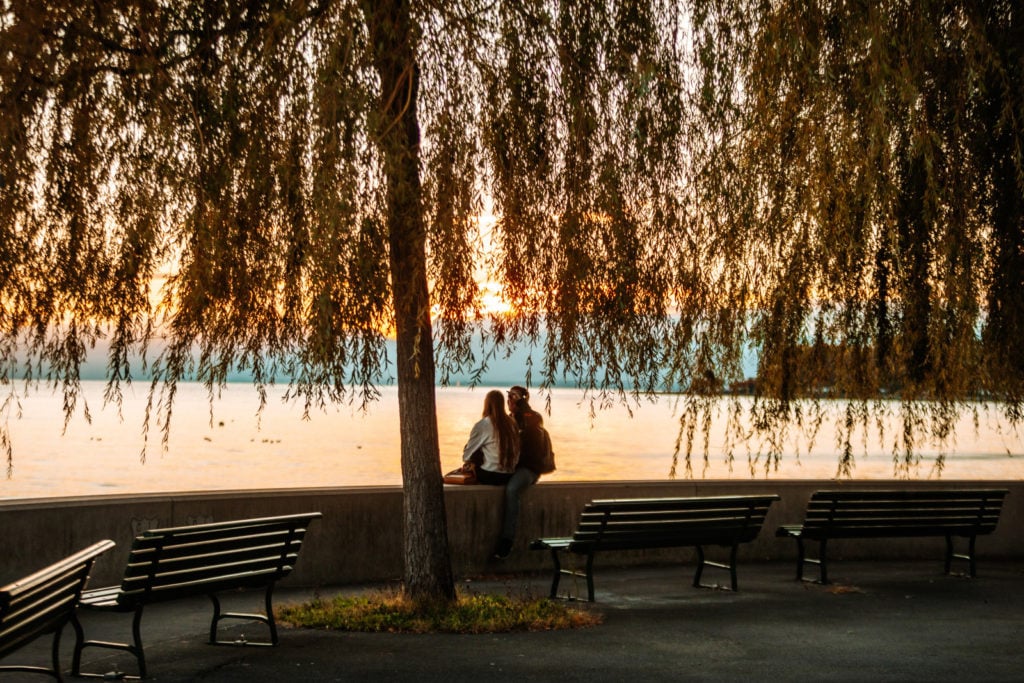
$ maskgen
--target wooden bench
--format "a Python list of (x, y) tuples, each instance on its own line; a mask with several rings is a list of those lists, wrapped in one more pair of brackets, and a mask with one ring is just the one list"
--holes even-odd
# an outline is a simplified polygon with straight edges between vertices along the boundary
[[(797, 525), (783, 525), (777, 531), (776, 536), (795, 538), (798, 547), (797, 579), (803, 579), (804, 563), (817, 564), (820, 570), (818, 582), (828, 584), (826, 549), (829, 540), (849, 538), (944, 537), (946, 541), (945, 572), (950, 574), (952, 559), (968, 560), (970, 577), (976, 576), (975, 542), (978, 535), (991, 533), (995, 529), (1007, 490), (862, 490), (820, 491), (813, 493), (808, 503), (804, 523)], [(953, 537), (969, 538), (967, 554), (954, 554)], [(807, 558), (805, 541), (816, 541), (819, 547), (818, 558)]]
[(115, 545), (110, 539), (96, 543), (64, 559), (17, 581), (0, 588), (0, 659), (5, 657), (43, 635), (52, 633), (52, 668), (23, 665), (0, 665), (0, 672), (19, 672), (51, 675), (59, 681), (63, 680), (59, 658), (60, 641), (63, 628), (72, 618), (96, 557)]
[[(705, 566), (729, 569), (731, 590), (737, 590), (736, 557), (739, 544), (754, 540), (760, 531), (769, 508), (779, 495), (594, 500), (585, 506), (577, 528), (571, 537), (535, 539), (529, 546), (535, 550), (549, 550), (554, 564), (554, 572), (550, 595), (556, 598), (561, 575), (585, 576), (589, 601), (594, 601), (593, 568), (594, 557), (598, 552), (677, 547), (695, 547), (699, 556), (693, 586), (702, 586), (701, 579)], [(560, 558), (562, 552), (586, 556), (585, 572), (563, 569)], [(704, 547), (710, 545), (730, 548), (728, 564), (706, 561)]]
[[(214, 605), (209, 634), (211, 644), (276, 645), (278, 638), (272, 603), (274, 583), (290, 574), (295, 564), (309, 524), (322, 515), (318, 512), (240, 520), (189, 526), (148, 530), (135, 537), (120, 585), (83, 592), (81, 603), (82, 608), (134, 613), (131, 644), (86, 640), (78, 619), (71, 620), (77, 634), (71, 671), (75, 676), (98, 676), (79, 672), (83, 648), (93, 646), (127, 651), (136, 657), (140, 677), (145, 679), (147, 672), (141, 633), (141, 620), (145, 606), (155, 603), (196, 596), (207, 595)], [(269, 625), (270, 642), (238, 642), (217, 640), (218, 623), (224, 619), (256, 620)], [(222, 612), (218, 592), (246, 588), (264, 588), (265, 615)]]

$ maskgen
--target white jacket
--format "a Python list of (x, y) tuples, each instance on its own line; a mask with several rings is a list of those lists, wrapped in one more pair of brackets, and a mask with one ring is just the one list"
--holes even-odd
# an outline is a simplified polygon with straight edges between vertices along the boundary
[(484, 417), (473, 426), (468, 441), (464, 447), (463, 462), (468, 462), (475, 451), (481, 450), (484, 457), (481, 467), (486, 470), (494, 472), (512, 473), (514, 469), (501, 468), (500, 459), (499, 438), (489, 418)]

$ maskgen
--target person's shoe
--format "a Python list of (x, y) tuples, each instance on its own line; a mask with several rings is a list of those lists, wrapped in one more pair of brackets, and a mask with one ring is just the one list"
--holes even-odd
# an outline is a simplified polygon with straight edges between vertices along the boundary
[(511, 539), (503, 538), (499, 538), (494, 553), (494, 558), (503, 560), (509, 557), (511, 553), (513, 545), (513, 541)]

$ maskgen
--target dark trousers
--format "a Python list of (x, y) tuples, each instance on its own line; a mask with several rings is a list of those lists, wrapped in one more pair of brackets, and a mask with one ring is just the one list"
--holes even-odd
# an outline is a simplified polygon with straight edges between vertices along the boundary
[(519, 467), (511, 477), (506, 487), (505, 496), (505, 507), (501, 537), (512, 542), (515, 538), (521, 504), (520, 500), (523, 492), (538, 481), (539, 476), (531, 470), (525, 467)]
[(498, 486), (505, 486), (513, 476), (512, 473), (493, 472), (478, 466), (476, 468), (477, 480), (479, 484)]

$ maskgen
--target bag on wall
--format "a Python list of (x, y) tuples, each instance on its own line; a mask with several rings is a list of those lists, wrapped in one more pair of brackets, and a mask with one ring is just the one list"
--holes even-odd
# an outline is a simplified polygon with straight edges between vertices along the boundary
[(541, 470), (538, 474), (548, 474), (556, 470), (554, 455), (549, 434), (541, 425), (538, 429), (542, 437), (542, 453), (543, 457), (541, 463)]
[(463, 466), (444, 475), (443, 479), (443, 483), (447, 484), (462, 485), (469, 485), (477, 483), (477, 479), (475, 467), (472, 463), (465, 463)]

